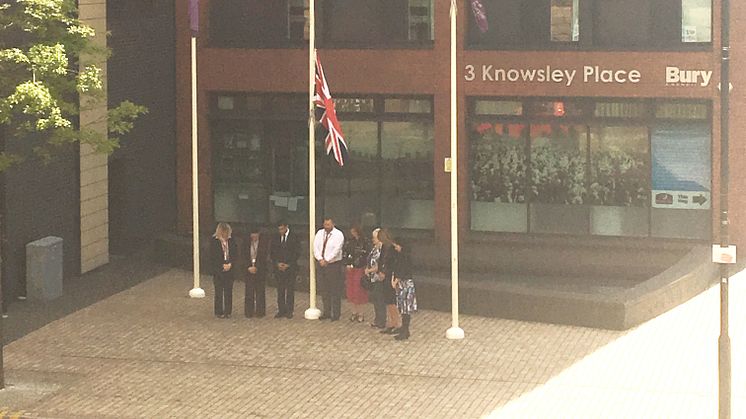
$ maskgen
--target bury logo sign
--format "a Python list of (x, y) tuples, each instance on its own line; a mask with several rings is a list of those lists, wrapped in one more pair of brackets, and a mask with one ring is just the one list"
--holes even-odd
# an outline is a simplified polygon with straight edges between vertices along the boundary
[(665, 78), (667, 86), (681, 86), (704, 87), (709, 86), (712, 79), (713, 71), (711, 70), (700, 70), (684, 69), (674, 66), (667, 66), (665, 70)]

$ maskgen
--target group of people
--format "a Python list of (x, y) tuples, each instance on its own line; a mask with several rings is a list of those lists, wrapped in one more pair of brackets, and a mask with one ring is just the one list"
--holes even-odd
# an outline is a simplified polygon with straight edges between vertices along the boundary
[[(379, 329), (382, 334), (392, 334), (396, 340), (409, 339), (411, 316), (418, 308), (411, 266), (410, 247), (394, 240), (388, 230), (379, 228), (372, 231), (370, 239), (366, 238), (358, 225), (351, 227), (347, 237), (336, 227), (332, 218), (325, 218), (322, 227), (316, 234), (312, 244), (316, 271), (323, 302), (323, 312), (319, 320), (338, 321), (341, 317), (341, 298), (344, 293), (353, 308), (349, 320), (358, 323), (364, 323), (363, 306), (369, 302), (373, 304), (375, 316), (370, 326)], [(265, 285), (268, 274), (274, 275), (277, 289), (277, 312), (274, 318), (292, 318), (294, 309), (294, 292), (300, 254), (300, 239), (285, 222), (278, 222), (276, 234), (261, 233), (258, 229), (252, 229), (241, 250), (232, 236), (232, 229), (228, 223), (218, 223), (211, 245), (210, 262), (215, 288), (214, 311), (218, 318), (230, 318), (232, 311), (233, 281), (240, 274), (246, 282), (244, 313), (247, 318), (266, 316)]]

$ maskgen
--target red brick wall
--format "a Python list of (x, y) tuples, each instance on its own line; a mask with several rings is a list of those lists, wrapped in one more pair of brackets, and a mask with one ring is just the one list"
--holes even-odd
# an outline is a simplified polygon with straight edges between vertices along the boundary
[[(710, 51), (688, 52), (575, 52), (463, 51), (464, 36), (460, 29), (458, 36), (459, 50), (459, 159), (460, 191), (468, 190), (468, 148), (464, 129), (466, 97), (474, 95), (495, 96), (579, 96), (707, 98), (713, 99), (713, 230), (717, 229), (719, 177), (719, 107), (716, 87), (719, 79), (719, 28), (713, 29), (713, 47)], [(374, 93), (425, 94), (434, 96), (435, 126), (434, 180), (435, 184), (436, 237), (445, 243), (449, 236), (449, 177), (443, 170), (443, 159), (450, 154), (449, 40), (450, 36), (448, 1), (437, 1), (435, 13), (435, 44), (433, 50), (321, 50), (320, 54), (329, 75), (334, 93)], [(210, 161), (206, 93), (211, 91), (307, 92), (307, 51), (302, 49), (254, 50), (201, 48), (199, 53), (200, 113), (200, 158), (201, 218), (206, 225), (212, 223), (212, 192), (210, 186)], [(737, 135), (745, 123), (737, 117), (746, 106), (746, 95), (739, 95), (739, 89), (746, 89), (746, 72), (737, 70), (746, 64), (745, 32), (746, 6), (732, 1), (733, 83), (735, 87), (731, 115), (731, 195), (730, 200), (733, 240), (739, 242), (746, 232), (746, 214), (743, 209), (745, 183), (738, 177), (746, 163), (743, 143)], [(177, 154), (179, 229), (184, 232), (191, 228), (191, 188), (189, 35), (185, 2), (177, 2)], [(478, 68), (483, 64), (512, 68), (542, 68), (547, 66), (578, 69), (573, 86), (550, 83), (498, 83), (478, 80), (467, 82), (463, 78), (468, 63)], [(640, 70), (642, 77), (640, 83), (620, 85), (578, 82), (584, 65)], [(689, 69), (713, 70), (712, 82), (706, 87), (677, 87), (665, 85), (665, 68), (668, 64)], [(468, 227), (468, 194), (463, 193), (459, 203), (461, 228)], [(202, 22), (206, 22), (209, 0), (202, 0)], [(469, 11), (460, 11), (460, 28), (464, 28)], [(719, 22), (719, 1), (713, 7), (713, 21)]]

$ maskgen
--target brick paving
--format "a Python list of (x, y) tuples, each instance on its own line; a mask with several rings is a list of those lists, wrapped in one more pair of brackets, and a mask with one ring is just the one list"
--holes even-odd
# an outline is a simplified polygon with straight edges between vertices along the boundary
[[(717, 416), (717, 349), (719, 293), (717, 287), (630, 332), (620, 332), (468, 316), (461, 318), (467, 339), (450, 342), (443, 337), (450, 324), (450, 313), (422, 311), (413, 318), (412, 336), (408, 342), (397, 342), (360, 323), (303, 320), (309, 295), (297, 292), (295, 319), (274, 319), (274, 291), (268, 288), (268, 318), (246, 320), (242, 315), (243, 285), (236, 282), (233, 319), (215, 319), (212, 314), (212, 285), (204, 276), (207, 298), (195, 301), (186, 297), (192, 279), (189, 271), (172, 270), (49, 324), (6, 346), (5, 363), (9, 384), (19, 386), (50, 382), (49, 390), (12, 402), (0, 391), (0, 405), (32, 413), (30, 417), (73, 418), (190, 417), (251, 418), (321, 417), (326, 418), (398, 417), (427, 418), (708, 418)], [(732, 311), (734, 418), (746, 417), (746, 363), (738, 354), (744, 352), (744, 328), (746, 285), (736, 276), (731, 284)]]

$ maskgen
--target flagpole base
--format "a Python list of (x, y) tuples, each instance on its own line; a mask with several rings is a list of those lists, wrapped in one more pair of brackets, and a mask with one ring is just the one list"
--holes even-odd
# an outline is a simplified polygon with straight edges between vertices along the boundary
[(446, 332), (446, 338), (450, 340), (459, 340), (464, 339), (465, 335), (464, 330), (459, 327), (450, 327)]
[(307, 309), (304, 313), (304, 315), (305, 319), (310, 320), (317, 320), (319, 319), (321, 315), (321, 311), (317, 308), (313, 307)]
[(194, 288), (189, 291), (189, 297), (192, 298), (204, 298), (205, 296), (205, 291), (201, 288)]

